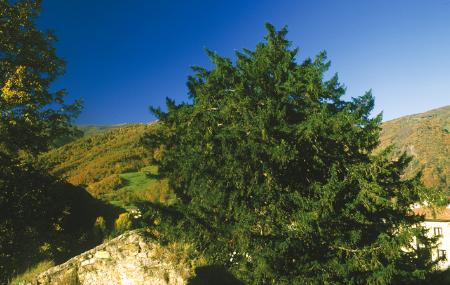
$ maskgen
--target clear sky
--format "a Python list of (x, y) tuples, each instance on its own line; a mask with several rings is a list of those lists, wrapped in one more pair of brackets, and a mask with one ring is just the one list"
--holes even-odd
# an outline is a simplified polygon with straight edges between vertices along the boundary
[(57, 51), (68, 62), (66, 74), (56, 82), (55, 86), (66, 88), (70, 95), (69, 99), (83, 98), (85, 107), (77, 122), (83, 124), (116, 124), (132, 122), (147, 122), (154, 119), (148, 111), (148, 106), (164, 106), (165, 97), (172, 97), (178, 102), (187, 100), (186, 80), (192, 65), (210, 66), (203, 48), (207, 48), (232, 58), (235, 50), (254, 47), (265, 35), (264, 22), (270, 22), (278, 28), (288, 25), (288, 39), (300, 48), (299, 61), (307, 57), (314, 57), (320, 50), (326, 50), (332, 63), (331, 71), (339, 74), (341, 82), (347, 86), (347, 97), (359, 96), (371, 88), (376, 99), (375, 113), (384, 112), (384, 120), (425, 111), (450, 104), (450, 0), (372, 0), (246, 1), (182, 0), (178, 1), (124, 0), (44, 0), (39, 26), (54, 30), (58, 36)]

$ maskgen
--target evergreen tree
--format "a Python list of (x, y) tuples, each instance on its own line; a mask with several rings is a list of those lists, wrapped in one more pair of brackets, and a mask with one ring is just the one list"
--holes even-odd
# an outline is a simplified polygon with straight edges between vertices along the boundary
[(298, 52), (286, 38), (287, 28), (277, 31), (267, 23), (268, 34), (255, 50), (236, 52), (236, 62), (207, 51), (215, 67), (209, 70), (201, 67), (193, 67), (195, 74), (188, 79), (190, 102), (179, 104), (167, 99), (167, 111), (152, 109), (159, 119), (159, 131), (148, 135), (145, 142), (152, 148), (164, 145), (157, 150), (164, 152), (160, 163), (160, 174), (168, 179), (178, 198), (175, 237), (186, 235), (211, 262), (225, 265), (238, 276), (250, 284), (383, 284), (408, 282), (423, 279), (434, 264), (412, 244), (416, 237), (425, 245), (430, 247), (434, 240), (427, 239), (420, 223), (423, 219), (413, 214), (411, 208), (414, 203), (437, 201), (439, 194), (424, 187), (418, 177), (408, 180), (402, 179), (402, 174), (409, 161), (408, 157), (402, 156), (395, 160), (389, 159), (389, 150), (374, 155), (374, 150), (379, 142), (381, 115), (370, 117), (375, 102), (370, 92), (349, 101), (342, 99), (345, 89), (336, 75), (325, 81), (324, 76), (330, 65), (323, 51), (313, 60), (308, 58), (299, 64), (295, 58)]

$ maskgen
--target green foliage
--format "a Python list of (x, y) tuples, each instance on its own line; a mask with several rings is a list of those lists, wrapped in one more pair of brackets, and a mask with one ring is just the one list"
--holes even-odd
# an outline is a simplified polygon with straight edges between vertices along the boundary
[(100, 134), (116, 129), (123, 127), (127, 125), (123, 125), (119, 124), (120, 125), (77, 125), (77, 129), (81, 131), (83, 134), (83, 136), (87, 136), (86, 137), (94, 135)]
[(48, 269), (56, 265), (55, 264), (54, 262), (50, 260), (44, 260), (31, 267), (28, 269), (23, 273), (13, 278), (8, 284), (11, 285), (20, 285), (25, 284), (29, 282), (33, 282), (38, 275)]
[(117, 174), (113, 174), (99, 181), (88, 186), (88, 191), (92, 194), (97, 197), (101, 196), (103, 194), (108, 193), (114, 190), (116, 190), (123, 186), (126, 182), (126, 180), (119, 175)]
[[(56, 179), (48, 174), (45, 168), (37, 167), (34, 163), (36, 156), (50, 147), (63, 134), (71, 135), (74, 131), (70, 123), (80, 110), (80, 101), (68, 105), (65, 101), (66, 94), (64, 90), (51, 91), (50, 86), (54, 80), (64, 72), (64, 61), (57, 56), (54, 48), (55, 36), (50, 32), (41, 32), (34, 23), (39, 13), (41, 1), (25, 0), (12, 1), (0, 0), (0, 191), (0, 276), (0, 283), (5, 283), (11, 276), (24, 270), (27, 266), (45, 258), (61, 261), (69, 255), (91, 245), (91, 241), (85, 231), (91, 231), (93, 222), (89, 215), (92, 214), (92, 198), (82, 190)], [(82, 212), (78, 203), (86, 203)], [(99, 206), (94, 212), (104, 208)]]
[(70, 128), (70, 132), (65, 133), (55, 138), (52, 144), (52, 148), (57, 148), (65, 145), (75, 141), (83, 137), (88, 137), (94, 135), (100, 134), (116, 129), (126, 126), (124, 125), (75, 125)]
[(66, 94), (64, 90), (58, 90), (54, 92), (49, 90), (50, 84), (59, 76), (64, 73), (64, 61), (57, 56), (53, 45), (56, 39), (54, 34), (50, 32), (41, 32), (35, 25), (35, 21), (40, 9), (40, 1), (27, 0), (11, 1), (1, 0), (0, 5), (0, 112), (0, 150), (13, 155), (22, 152), (36, 154), (43, 150), (47, 149), (55, 138), (64, 133), (70, 131), (70, 119), (79, 112), (80, 106), (80, 101), (73, 104), (65, 104), (64, 99)]
[(114, 229), (117, 234), (119, 234), (131, 229), (133, 225), (133, 220), (130, 214), (128, 213), (123, 213), (119, 215), (119, 216), (116, 220), (114, 225)]
[(96, 218), (93, 231), (94, 231), (94, 235), (100, 239), (106, 237), (107, 235), (107, 226), (104, 217), (100, 216)]
[(76, 126), (72, 126), (69, 128), (69, 132), (65, 133), (62, 134), (54, 138), (52, 143), (50, 149), (55, 148), (57, 148), (74, 141), (80, 138), (84, 135), (83, 131), (81, 130)]
[(208, 265), (210, 266), (203, 266), (195, 268), (195, 276), (188, 281), (187, 285), (206, 285), (210, 284), (221, 285), (243, 285), (246, 284), (237, 279), (231, 274), (222, 267), (220, 266)]
[(52, 150), (40, 157), (41, 164), (50, 168), (54, 174), (66, 178), (68, 182), (85, 187), (93, 196), (123, 208), (133, 208), (138, 201), (147, 201), (157, 203), (170, 204), (174, 202), (175, 196), (168, 186), (167, 180), (160, 180), (157, 167), (151, 163), (155, 160), (159, 160), (163, 151), (162, 147), (155, 150), (154, 158), (150, 158), (152, 153), (141, 144), (141, 137), (146, 133), (154, 132), (156, 125), (135, 124), (109, 128), (105, 127), (99, 130), (95, 129), (98, 134), (92, 134), (56, 149)]
[[(100, 197), (107, 192), (113, 191), (120, 183), (117, 179), (117, 175), (128, 172), (137, 172), (142, 168), (149, 165), (152, 160), (147, 158), (149, 153), (140, 143), (140, 138), (146, 130), (150, 132), (153, 126), (141, 124), (128, 125), (95, 135), (84, 137), (71, 143), (50, 151), (45, 154), (40, 158), (41, 164), (50, 168), (53, 174), (64, 177), (71, 183), (75, 185), (86, 186), (88, 190), (96, 197)], [(108, 189), (109, 183), (113, 183), (112, 187)]]
[(440, 200), (440, 195), (423, 186), (418, 177), (402, 181), (401, 176), (411, 159), (402, 155), (396, 160), (388, 159), (389, 150), (376, 155), (372, 154), (379, 142), (381, 116), (370, 117), (375, 102), (370, 92), (346, 102), (342, 99), (345, 89), (338, 81), (337, 74), (326, 81), (324, 75), (330, 65), (323, 51), (315, 58), (298, 63), (295, 59), (297, 52), (285, 38), (287, 30), (276, 31), (271, 25), (267, 25), (268, 33), (264, 42), (258, 44), (254, 51), (237, 52), (236, 62), (207, 51), (215, 66), (210, 70), (194, 66), (195, 73), (188, 81), (191, 103), (176, 104), (171, 100), (167, 100), (167, 113), (153, 108), (160, 121), (157, 126), (144, 140), (160, 159), (160, 175), (168, 179), (170, 188), (174, 190), (178, 200), (172, 208), (149, 211), (145, 217), (177, 239), (184, 238), (193, 242), (212, 264), (223, 264), (240, 278), (250, 284), (384, 284), (423, 279), (434, 264), (411, 245), (415, 236), (431, 247), (434, 240), (427, 239), (420, 224), (422, 217), (414, 215), (410, 209), (415, 202)]
[(159, 203), (165, 205), (172, 205), (176, 200), (176, 196), (170, 188), (168, 184), (167, 178), (162, 180), (158, 180), (153, 183), (147, 188), (139, 193), (138, 197), (140, 201), (148, 201), (154, 203)]
[(162, 203), (160, 204), (169, 205), (173, 204), (175, 200), (175, 196), (172, 190), (169, 188), (168, 181), (165, 179), (159, 180), (158, 171), (155, 166), (149, 166), (142, 169), (138, 172), (124, 173), (119, 175), (124, 182), (121, 187), (114, 191), (110, 191), (102, 197), (105, 201), (108, 201), (113, 204), (125, 208), (132, 208), (141, 202)]
[(138, 191), (147, 187), (154, 182), (154, 180), (149, 178), (145, 172), (132, 172), (128, 173), (124, 173), (120, 175), (121, 177), (127, 181), (126, 188), (127, 189), (131, 191)]
[(430, 275), (426, 280), (426, 281), (421, 284), (450, 284), (450, 269), (448, 269), (444, 271), (438, 271), (431, 274)]
[(29, 266), (43, 259), (50, 259), (60, 262), (97, 244), (103, 237), (95, 234), (94, 225), (98, 216), (105, 217), (106, 224), (112, 224), (121, 210), (112, 207), (92, 198), (85, 190), (54, 178), (44, 170), (40, 170), (31, 165), (0, 155), (0, 190), (0, 214), (2, 218), (0, 222), (0, 283), (4, 283), (4, 279), (21, 272)]
[(118, 124), (120, 125), (75, 125), (70, 128), (70, 132), (64, 133), (54, 139), (52, 146), (53, 148), (57, 148), (75, 141), (83, 137), (88, 137), (94, 135), (100, 134), (116, 129), (126, 126), (127, 125)]
[[(85, 185), (89, 192), (96, 197), (100, 197), (122, 207), (132, 204), (137, 200), (152, 201), (157, 201), (157, 197), (162, 182), (151, 184), (159, 179), (155, 172), (150, 171), (154, 176), (145, 177), (143, 167), (161, 159), (164, 151), (164, 145), (157, 146), (152, 157), (140, 145), (139, 141), (145, 132), (153, 132), (157, 125), (149, 126), (142, 125), (88, 126), (76, 126), (79, 130), (85, 132), (85, 137), (79, 139), (58, 149), (54, 149), (42, 156), (43, 164), (49, 164), (54, 173), (67, 178), (69, 182), (79, 185)], [(409, 178), (419, 170), (426, 166), (423, 179), (428, 186), (437, 187), (441, 189), (447, 189), (445, 181), (448, 171), (443, 159), (446, 148), (439, 144), (425, 145), (425, 138), (431, 137), (437, 141), (441, 140), (438, 136), (431, 134), (423, 136), (416, 130), (429, 128), (413, 123), (421, 121), (410, 119), (406, 120), (400, 119), (382, 124), (381, 143), (378, 149), (382, 149), (391, 143), (395, 144), (399, 150), (409, 150), (411, 145), (415, 145), (416, 159), (407, 168), (407, 174)], [(445, 113), (445, 108), (430, 119), (439, 119), (432, 130), (442, 124)], [(414, 137), (422, 143), (413, 143), (407, 137)], [(173, 201), (174, 195), (169, 191), (168, 201)], [(432, 175), (437, 179), (430, 179), (429, 173), (436, 173)], [(430, 117), (424, 114), (420, 116), (424, 118)], [(441, 163), (433, 163), (439, 159)]]
[(123, 179), (124, 183), (121, 187), (114, 191), (110, 191), (103, 196), (103, 199), (112, 203), (115, 205), (120, 206), (126, 208), (134, 205), (135, 202), (141, 199), (142, 193), (146, 191), (151, 185), (157, 181), (153, 178), (149, 177), (145, 172), (132, 172), (120, 174), (121, 179)]

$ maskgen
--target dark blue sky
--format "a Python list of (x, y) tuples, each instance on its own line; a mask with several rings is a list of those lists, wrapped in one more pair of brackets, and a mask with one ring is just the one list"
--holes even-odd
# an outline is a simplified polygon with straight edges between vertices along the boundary
[(146, 122), (154, 119), (148, 112), (148, 105), (161, 106), (167, 96), (175, 99), (179, 102), (187, 99), (186, 80), (192, 65), (210, 66), (203, 48), (208, 48), (231, 58), (235, 50), (254, 47), (265, 35), (264, 22), (270, 22), (278, 28), (287, 24), (289, 32), (288, 37), (300, 49), (299, 60), (315, 56), (320, 50), (326, 50), (332, 63), (331, 72), (338, 72), (341, 80), (347, 87), (347, 96), (359, 96), (371, 87), (376, 100), (376, 113), (383, 111), (385, 120), (450, 104), (450, 0), (392, 0), (364, 1), (356, 0), (312, 1), (216, 1), (84, 0), (44, 0), (42, 14), (38, 22), (41, 27), (54, 29), (59, 39), (57, 51), (68, 63), (66, 75), (59, 79), (55, 86), (66, 88), (70, 94), (69, 99), (84, 98), (85, 107), (77, 122), (84, 124), (115, 124), (131, 122)]

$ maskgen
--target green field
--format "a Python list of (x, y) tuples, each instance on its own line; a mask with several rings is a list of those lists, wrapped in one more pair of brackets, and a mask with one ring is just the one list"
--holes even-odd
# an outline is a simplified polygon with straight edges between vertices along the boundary
[(102, 198), (113, 204), (125, 208), (135, 208), (135, 201), (144, 201), (149, 200), (153, 202), (161, 202), (157, 199), (162, 189), (161, 190), (160, 180), (157, 178), (158, 170), (157, 166), (151, 165), (141, 169), (141, 171), (124, 173), (120, 174), (120, 177), (125, 181), (122, 187), (114, 191), (108, 193)]

